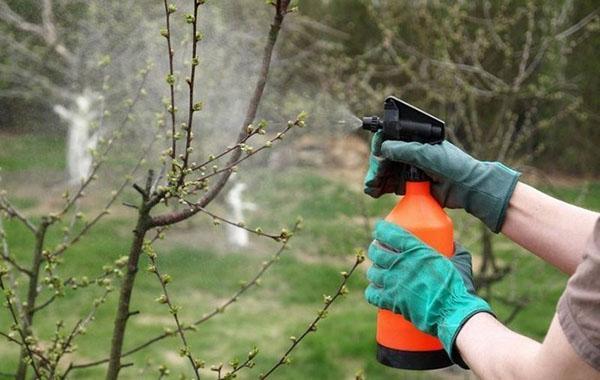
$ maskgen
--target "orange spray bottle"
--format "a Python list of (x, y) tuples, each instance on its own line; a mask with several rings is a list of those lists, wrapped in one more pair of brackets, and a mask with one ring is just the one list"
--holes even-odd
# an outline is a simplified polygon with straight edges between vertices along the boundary
[[(453, 255), (453, 223), (430, 192), (430, 180), (425, 173), (417, 168), (399, 163), (395, 163), (387, 170), (399, 170), (406, 176), (405, 194), (385, 219), (404, 228), (443, 255), (449, 257)], [(446, 367), (453, 365), (438, 339), (420, 331), (400, 315), (387, 310), (379, 309), (377, 317), (377, 360), (385, 365), (397, 368), (417, 370), (426, 370)], [(362, 128), (374, 132), (382, 130), (385, 140), (415, 141), (420, 143), (439, 144), (444, 140), (445, 126), (443, 121), (397, 98), (391, 96), (385, 99), (383, 120), (378, 117), (364, 117)]]

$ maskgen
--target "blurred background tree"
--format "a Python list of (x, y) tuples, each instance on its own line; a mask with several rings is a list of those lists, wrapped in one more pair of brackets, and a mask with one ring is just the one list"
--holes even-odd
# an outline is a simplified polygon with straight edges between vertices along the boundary
[(378, 112), (383, 96), (393, 93), (428, 110), (447, 121), (454, 141), (481, 159), (500, 159), (520, 167), (531, 164), (549, 171), (568, 174), (597, 174), (599, 155), (593, 154), (599, 133), (592, 127), (598, 121), (597, 78), (598, 17), (597, 5), (592, 1), (540, 1), (530, 0), (453, 2), (431, 1), (427, 2), (308, 0), (299, 5), (303, 15), (297, 22), (303, 24), (302, 32), (294, 34), (288, 44), (293, 47), (302, 46), (303, 55), (296, 62), (297, 67), (286, 80), (292, 83), (309, 81), (318, 84), (322, 91), (333, 95), (356, 113)]
[[(319, 20), (321, 29), (304, 28), (304, 33), (295, 34), (295, 42), (311, 53), (296, 62), (298, 68), (288, 80), (302, 82), (308, 79), (320, 84), (322, 92), (332, 94), (356, 113), (379, 113), (383, 97), (394, 94), (446, 120), (450, 140), (479, 159), (501, 161), (526, 173), (528, 177), (567, 176), (597, 176), (600, 158), (596, 153), (600, 138), (596, 125), (598, 121), (597, 68), (598, 31), (600, 24), (597, 5), (592, 2), (520, 0), (500, 1), (428, 2), (312, 0), (302, 3), (301, 9), (312, 21)], [(477, 284), (485, 289), (488, 300), (494, 296), (491, 286), (509, 274), (514, 262), (499, 263), (492, 234), (482, 225), (479, 234), (474, 237), (481, 245), (482, 262), (478, 265)], [(529, 297), (524, 292), (508, 300), (503, 293), (496, 295), (518, 312)], [(473, 231), (473, 223), (458, 226), (464, 231)], [(321, 33), (327, 27), (330, 33)]]
[[(0, 4), (0, 48), (2, 52), (0, 56), (0, 128), (21, 131), (35, 129), (50, 133), (48, 124), (38, 122), (44, 120), (58, 121), (58, 116), (52, 112), (53, 106), (60, 104), (70, 107), (86, 89), (99, 93), (107, 79), (106, 64), (111, 63), (110, 75), (118, 78), (110, 84), (121, 84), (106, 91), (106, 96), (113, 105), (122, 99), (129, 89), (128, 75), (144, 64), (151, 40), (131, 37), (148, 33), (149, 20), (157, 21), (159, 14), (150, 12), (131, 1), (96, 3), (87, 4), (77, 0), (54, 1), (48, 0), (38, 1), (2, 0)], [(131, 60), (132, 55), (136, 57), (135, 61)], [(133, 18), (137, 22), (129, 22)]]

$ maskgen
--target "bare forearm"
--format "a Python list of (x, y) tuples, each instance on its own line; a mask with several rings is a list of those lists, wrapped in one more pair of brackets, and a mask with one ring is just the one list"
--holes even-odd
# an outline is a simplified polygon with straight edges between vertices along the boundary
[(515, 333), (504, 326), (488, 313), (479, 313), (472, 317), (460, 331), (456, 343), (464, 360), (477, 375), (483, 379), (498, 379), (531, 378), (523, 375), (528, 373), (527, 363), (531, 363), (539, 350), (540, 343)]
[(541, 344), (531, 339), (516, 333), (507, 328), (488, 313), (479, 313), (472, 317), (461, 330), (457, 338), (456, 344), (464, 360), (479, 377), (483, 379), (580, 379), (600, 379), (600, 372), (596, 371), (581, 359), (575, 352), (566, 339), (556, 316), (553, 320), (545, 339)]
[(577, 266), (581, 261), (585, 245), (592, 232), (595, 223), (600, 214), (561, 201), (551, 197), (523, 183), (519, 183), (515, 189), (510, 201), (502, 231), (507, 236), (521, 246), (568, 274), (572, 274)]

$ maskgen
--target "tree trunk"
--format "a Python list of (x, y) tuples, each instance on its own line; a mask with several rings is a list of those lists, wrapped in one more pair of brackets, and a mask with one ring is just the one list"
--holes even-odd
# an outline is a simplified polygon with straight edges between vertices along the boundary
[[(38, 293), (38, 285), (39, 273), (43, 257), (42, 255), (46, 232), (49, 225), (48, 220), (44, 219), (36, 233), (36, 242), (33, 253), (33, 262), (30, 270), (31, 276), (29, 279), (29, 285), (27, 297), (27, 305), (24, 307), (23, 314), (22, 328), (25, 336), (31, 335), (31, 327), (35, 311), (35, 304)], [(17, 380), (25, 380), (27, 372), (28, 366), (26, 362), (29, 352), (27, 348), (23, 345), (20, 354), (18, 369), (15, 378)]]
[(127, 322), (131, 314), (129, 309), (131, 297), (138, 268), (139, 258), (142, 252), (145, 235), (148, 230), (149, 214), (150, 210), (143, 206), (139, 210), (138, 222), (133, 232), (134, 236), (130, 250), (127, 268), (121, 287), (117, 312), (114, 323), (113, 334), (111, 342), (111, 350), (109, 360), (109, 364), (106, 379), (111, 380), (117, 379), (120, 370), (122, 366), (121, 361), (122, 350)]

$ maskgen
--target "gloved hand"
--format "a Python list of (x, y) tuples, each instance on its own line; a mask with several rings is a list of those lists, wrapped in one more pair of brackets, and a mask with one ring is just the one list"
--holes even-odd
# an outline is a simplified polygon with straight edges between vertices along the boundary
[(456, 337), (467, 320), (477, 313), (484, 312), (493, 314), (489, 305), (475, 294), (472, 277), (471, 260), (470, 254), (459, 245), (455, 244), (455, 255), (449, 260), (400, 227), (385, 221), (379, 221), (374, 232), (374, 240), (369, 248), (368, 256), (374, 264), (368, 269), (367, 276), (370, 283), (364, 294), (368, 302), (378, 307), (390, 310), (401, 315), (422, 331), (439, 338), (450, 358), (458, 365), (468, 368), (455, 347)]
[[(376, 198), (386, 193), (404, 194), (405, 182), (403, 178), (404, 168), (413, 165), (423, 170), (433, 179), (432, 194), (444, 208), (462, 208), (482, 221), (495, 233), (501, 230), (508, 204), (519, 178), (521, 174), (497, 162), (483, 162), (475, 159), (447, 141), (435, 145), (389, 140), (384, 142), (381, 130), (373, 136), (370, 164), (365, 180), (365, 193)], [(393, 163), (402, 163), (402, 166), (393, 166)]]

